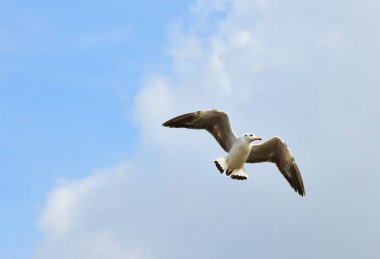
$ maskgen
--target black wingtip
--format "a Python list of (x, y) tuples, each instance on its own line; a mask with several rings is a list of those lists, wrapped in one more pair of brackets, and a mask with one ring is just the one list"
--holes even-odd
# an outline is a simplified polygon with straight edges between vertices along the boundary
[(194, 112), (192, 113), (187, 113), (173, 118), (167, 121), (162, 124), (164, 127), (177, 128), (192, 128), (191, 125), (191, 123), (194, 119), (199, 113), (200, 112)]
[(223, 169), (217, 161), (214, 161), (215, 164), (217, 168), (220, 172), (222, 175), (224, 172), (224, 170)]
[(295, 189), (295, 193), (296, 191), (299, 195), (303, 197), (303, 195), (304, 197), (306, 193), (305, 192), (303, 189), (297, 189), (299, 190)]
[(247, 180), (248, 178), (244, 176), (237, 175), (233, 175), (232, 174), (231, 179), (238, 180)]
[(161, 125), (165, 127), (174, 128), (178, 126), (171, 121), (173, 120), (170, 120), (165, 122)]
[(173, 127), (175, 126), (175, 122), (177, 118), (178, 117), (171, 119), (163, 123), (162, 126), (167, 127)]

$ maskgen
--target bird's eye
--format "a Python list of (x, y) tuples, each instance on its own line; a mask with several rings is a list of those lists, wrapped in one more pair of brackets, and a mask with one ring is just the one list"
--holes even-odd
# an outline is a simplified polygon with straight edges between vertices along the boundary
[(251, 138), (253, 135), (254, 134), (250, 134)]

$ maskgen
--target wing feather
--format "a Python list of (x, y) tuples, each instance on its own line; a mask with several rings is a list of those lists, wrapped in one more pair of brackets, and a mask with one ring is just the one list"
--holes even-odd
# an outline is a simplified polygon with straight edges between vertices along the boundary
[(163, 126), (167, 127), (178, 128), (204, 129), (211, 133), (223, 149), (228, 153), (236, 139), (236, 137), (231, 127), (228, 115), (226, 112), (218, 110), (207, 110), (205, 111), (199, 111), (185, 114), (178, 116), (163, 123)]
[(300, 172), (292, 154), (291, 153), (286, 144), (280, 137), (274, 137), (267, 141), (257, 145), (253, 145), (250, 153), (248, 158), (246, 162), (251, 163), (267, 162), (271, 162), (276, 164), (279, 170), (289, 183), (293, 189), (297, 192), (302, 196), (304, 196), (305, 192), (302, 178)]

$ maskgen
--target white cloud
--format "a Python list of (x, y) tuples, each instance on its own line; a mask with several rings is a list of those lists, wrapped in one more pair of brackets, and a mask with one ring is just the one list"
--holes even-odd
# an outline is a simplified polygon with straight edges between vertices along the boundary
[(126, 197), (126, 200), (121, 199), (120, 194), (125, 194), (124, 188), (131, 194), (136, 193), (135, 188), (131, 186), (128, 173), (136, 169), (127, 163), (122, 163), (111, 168), (98, 171), (91, 175), (83, 179), (62, 183), (48, 195), (45, 209), (40, 219), (39, 226), (45, 237), (42, 241), (37, 253), (37, 258), (106, 258), (146, 258), (148, 251), (143, 245), (136, 240), (127, 244), (123, 243), (128, 238), (133, 239), (134, 235), (126, 229), (126, 234), (120, 238), (116, 225), (130, 222), (128, 215), (134, 213), (128, 211), (125, 217), (120, 218), (121, 215), (114, 214), (118, 208), (131, 205), (134, 197)]
[[(147, 75), (144, 85), (136, 97), (133, 112), (135, 120), (141, 130), (139, 146), (128, 161), (110, 169), (99, 171), (83, 179), (61, 184), (49, 194), (39, 225), (44, 235), (37, 252), (37, 258), (220, 258), (320, 258), (324, 257), (377, 258), (380, 254), (376, 237), (379, 230), (377, 222), (380, 209), (374, 198), (379, 194), (375, 185), (378, 180), (373, 163), (379, 141), (362, 136), (365, 140), (374, 142), (357, 144), (352, 138), (358, 131), (374, 132), (380, 128), (375, 110), (365, 109), (377, 91), (372, 84), (380, 81), (377, 75), (368, 74), (361, 91), (367, 94), (354, 95), (358, 83), (366, 72), (360, 68), (375, 61), (370, 56), (358, 57), (352, 53), (360, 50), (362, 42), (354, 37), (358, 30), (344, 27), (347, 22), (367, 23), (361, 20), (333, 20), (336, 26), (326, 28), (324, 22), (317, 22), (328, 7), (326, 3), (311, 7), (303, 5), (287, 5), (270, 1), (235, 1), (230, 3), (198, 1), (193, 10), (206, 20), (212, 11), (225, 12), (223, 17), (216, 22), (211, 33), (205, 34), (198, 27), (203, 23), (195, 23), (188, 32), (178, 27), (172, 31), (168, 52), (173, 61), (172, 72), (165, 75)], [(286, 139), (297, 159), (303, 175), (307, 196), (299, 199), (273, 165), (247, 165), (251, 180), (244, 183), (230, 181), (220, 176), (213, 165), (212, 159), (224, 153), (206, 132), (162, 128), (161, 123), (172, 116), (204, 108), (219, 108), (229, 112), (236, 134), (250, 130), (266, 139), (274, 135), (280, 135)], [(372, 116), (374, 123), (367, 127), (363, 116)], [(328, 10), (330, 14), (341, 15), (341, 9)], [(352, 67), (358, 60), (365, 65)]]
[(97, 194), (101, 188), (102, 188), (106, 185), (115, 184), (114, 181), (123, 180), (124, 173), (127, 171), (127, 167), (124, 163), (108, 170), (103, 170), (100, 172), (96, 172), (92, 175), (82, 180), (77, 180), (69, 182), (64, 181), (55, 189), (49, 194), (46, 204), (46, 208), (40, 220), (40, 228), (50, 239), (59, 239), (63, 237), (73, 230), (73, 224), (81, 214), (80, 212), (83, 208), (83, 204), (87, 202), (88, 199), (92, 199), (94, 193)]
[[(215, 13), (221, 12), (225, 12), (228, 8), (228, 5), (230, 1), (226, 0), (207, 0), (209, 1), (203, 0), (197, 0), (195, 4), (190, 8), (191, 13), (197, 18), (198, 23), (197, 25), (203, 24), (208, 21), (209, 16)], [(198, 28), (192, 28), (195, 29), (200, 29)]]

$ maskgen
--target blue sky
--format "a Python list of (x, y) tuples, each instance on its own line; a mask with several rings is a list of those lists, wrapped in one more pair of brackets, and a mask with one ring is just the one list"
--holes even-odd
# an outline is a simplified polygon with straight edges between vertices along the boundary
[[(39, 1), (0, 1), (0, 154), (0, 258), (195, 258), (378, 258), (380, 254), (378, 219), (380, 215), (378, 183), (380, 178), (376, 163), (380, 142), (375, 137), (380, 129), (378, 116), (380, 36), (379, 4), (372, 1), (296, 1), (245, 0), (181, 1), (128, 1), (70, 1), (50, 3)], [(162, 122), (178, 114), (207, 108), (223, 109), (230, 114), (233, 128), (237, 134), (251, 131), (265, 140), (275, 135), (283, 137), (294, 153), (305, 183), (306, 195), (303, 199), (295, 194), (273, 165), (250, 165), (246, 167), (251, 179), (244, 183), (237, 183), (220, 176), (212, 161), (224, 153), (206, 132), (161, 128)]]
[(0, 128), (1, 138), (0, 189), (1, 219), (0, 250), (3, 258), (27, 258), (31, 253), (38, 237), (35, 224), (40, 212), (46, 193), (54, 184), (58, 177), (79, 178), (90, 173), (93, 169), (115, 163), (129, 155), (135, 144), (136, 130), (128, 119), (128, 109), (141, 83), (144, 72), (166, 66), (165, 47), (168, 27), (173, 22), (187, 15), (188, 3), (184, 1), (139, 1), (135, 3), (122, 1), (62, 1), (51, 3), (44, 1), (0, 1), (0, 117), (2, 122)]

